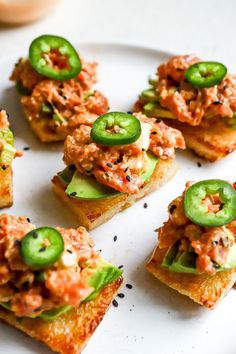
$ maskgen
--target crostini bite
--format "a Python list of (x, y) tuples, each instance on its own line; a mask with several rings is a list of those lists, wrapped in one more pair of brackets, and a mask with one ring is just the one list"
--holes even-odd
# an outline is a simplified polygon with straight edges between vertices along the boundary
[(13, 186), (12, 177), (12, 166), (11, 168), (12, 160), (17, 156), (21, 156), (21, 152), (16, 150), (14, 147), (14, 139), (13, 134), (9, 127), (9, 123), (7, 114), (4, 110), (0, 110), (0, 208), (8, 207), (12, 205), (13, 201), (13, 191), (12, 184)]
[(153, 80), (149, 80), (151, 87), (141, 93), (139, 100), (135, 103), (134, 111), (142, 111), (148, 116), (153, 116), (162, 118), (168, 120), (168, 124), (179, 129), (183, 134), (187, 146), (198, 155), (212, 162), (221, 159), (229, 153), (236, 149), (236, 75), (227, 74), (227, 69), (223, 64), (216, 62), (204, 62), (194, 55), (182, 55), (172, 57), (157, 68), (157, 79)]
[(136, 201), (152, 191), (168, 180), (176, 172), (173, 164), (176, 148), (185, 148), (184, 140), (181, 133), (176, 129), (171, 128), (155, 119), (150, 119), (141, 113), (132, 115), (120, 112), (110, 112), (99, 117), (92, 126), (82, 125), (66, 138), (64, 145), (64, 161), (67, 165), (66, 169), (52, 179), (54, 190), (78, 216), (79, 223), (89, 229), (93, 228), (105, 222), (117, 213), (130, 206)]
[(20, 58), (9, 80), (16, 82), (16, 87), (21, 97), (21, 103), (27, 119), (31, 128), (37, 136), (43, 142), (63, 141), (69, 133), (82, 124), (87, 124), (91, 125), (98, 116), (108, 111), (108, 100), (102, 93), (94, 88), (97, 78), (97, 64), (82, 61), (73, 46), (65, 39), (61, 37), (49, 35), (44, 35), (35, 39), (31, 44), (29, 50), (29, 58), (24, 59)]
[(201, 181), (193, 184), (188, 181), (183, 195), (175, 199), (169, 206), (169, 219), (162, 227), (158, 229), (158, 244), (146, 268), (157, 278), (168, 286), (189, 297), (194, 301), (208, 308), (213, 308), (218, 302), (233, 286), (236, 276), (236, 186), (223, 180), (218, 179)]
[(116, 294), (122, 282), (122, 271), (101, 258), (100, 251), (94, 251), (94, 244), (85, 228), (71, 229), (44, 227), (37, 228), (25, 217), (17, 217), (4, 214), (0, 214), (0, 259), (1, 265), (0, 272), (1, 276), (0, 291), (0, 318), (11, 325), (19, 329), (30, 336), (44, 343), (54, 351), (63, 354), (79, 354), (99, 324)]

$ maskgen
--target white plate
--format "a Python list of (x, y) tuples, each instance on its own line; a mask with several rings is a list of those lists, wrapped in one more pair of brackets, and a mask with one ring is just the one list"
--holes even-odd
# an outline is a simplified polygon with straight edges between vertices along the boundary
[[(89, 342), (83, 354), (182, 354), (196, 353), (207, 354), (235, 354), (235, 345), (236, 290), (232, 290), (214, 311), (203, 309), (183, 296), (163, 285), (145, 270), (144, 266), (156, 243), (154, 229), (162, 224), (167, 217), (167, 207), (169, 202), (181, 193), (187, 180), (197, 180), (209, 178), (219, 178), (236, 180), (235, 153), (215, 164), (206, 163), (186, 152), (178, 152), (179, 171), (173, 180), (126, 211), (119, 214), (110, 221), (92, 232), (97, 249), (102, 249), (104, 257), (117, 265), (124, 264), (124, 285), (121, 291), (126, 295), (124, 299), (118, 298), (119, 308), (112, 307)], [(9, 112), (17, 148), (30, 147), (22, 159), (17, 159), (14, 163), (14, 206), (6, 212), (18, 215), (26, 215), (37, 225), (49, 225), (76, 226), (76, 219), (52, 192), (50, 180), (62, 167), (62, 144), (54, 145), (44, 145), (38, 142), (30, 130), (22, 115), (14, 87), (8, 79), (17, 57), (25, 53), (17, 53), (16, 57), (0, 61), (1, 78), (0, 83), (0, 106)], [(131, 46), (98, 44), (82, 44), (79, 49), (86, 60), (95, 60), (99, 62), (99, 87), (109, 97), (111, 110), (129, 111), (138, 95), (147, 85), (147, 79), (150, 74), (154, 74), (157, 65), (167, 58), (168, 54), (155, 50)], [(5, 325), (0, 324), (0, 353), (13, 354), (28, 354), (33, 353), (42, 354), (51, 353), (44, 346)], [(134, 288), (130, 290), (125, 287), (130, 282)], [(143, 208), (144, 201), (148, 203), (148, 209)], [(115, 235), (119, 236), (117, 242), (112, 241)], [(199, 160), (203, 164), (201, 168), (196, 165)]]

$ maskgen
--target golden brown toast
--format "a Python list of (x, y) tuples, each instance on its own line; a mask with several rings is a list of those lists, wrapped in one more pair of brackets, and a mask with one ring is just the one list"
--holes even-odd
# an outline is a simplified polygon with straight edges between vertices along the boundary
[(48, 125), (48, 119), (46, 118), (40, 117), (40, 119), (36, 120), (31, 118), (29, 113), (22, 105), (24, 113), (25, 116), (32, 130), (41, 142), (46, 143), (64, 141), (67, 135), (67, 132), (63, 131), (64, 132), (56, 132), (50, 129)]
[(12, 180), (12, 170), (11, 166), (5, 166), (5, 168), (4, 170), (1, 166), (0, 169), (0, 208), (3, 208), (11, 206), (13, 203), (13, 199)]
[(54, 192), (59, 195), (59, 196), (78, 217), (78, 222), (89, 230), (90, 230), (106, 222), (119, 212), (129, 207), (138, 200), (142, 198), (156, 189), (173, 177), (176, 171), (176, 167), (173, 160), (163, 160), (159, 159), (153, 174), (147, 183), (145, 183), (139, 193), (130, 195), (124, 194), (119, 194), (115, 196), (98, 200), (79, 200), (68, 196), (65, 192), (65, 188), (56, 175), (52, 180)]
[(198, 155), (202, 157), (208, 161), (213, 162), (222, 158), (236, 149), (236, 128), (227, 125), (220, 119), (213, 123), (210, 127), (206, 128), (199, 126), (193, 126), (173, 120), (168, 119), (166, 122), (167, 124), (180, 130), (184, 137), (187, 147), (194, 151)]
[(168, 249), (160, 249), (158, 246), (154, 251), (154, 252), (149, 262), (146, 266), (148, 271), (154, 275), (155, 277), (168, 286), (176, 290), (180, 293), (189, 297), (194, 301), (199, 304), (204, 306), (210, 309), (214, 308), (220, 299), (223, 298), (232, 287), (235, 281), (236, 277), (236, 268), (226, 271), (217, 273), (213, 276), (205, 275), (197, 275), (182, 273), (176, 273), (171, 271), (167, 269), (161, 268), (161, 264)]
[(15, 317), (13, 313), (0, 307), (0, 318), (11, 325), (22, 331), (33, 338), (42, 342), (52, 349), (55, 352), (63, 354), (79, 354), (85, 346), (93, 333), (103, 318), (123, 281), (122, 277), (105, 287), (95, 299), (91, 301), (82, 303), (78, 308), (75, 308), (52, 321), (46, 321), (38, 318), (36, 319), (23, 318), (19, 320)]

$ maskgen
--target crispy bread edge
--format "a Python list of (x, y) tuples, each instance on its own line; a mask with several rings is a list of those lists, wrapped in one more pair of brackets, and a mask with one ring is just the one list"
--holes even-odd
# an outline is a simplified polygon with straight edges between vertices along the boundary
[(172, 178), (176, 171), (176, 166), (173, 160), (163, 160), (159, 159), (154, 172), (151, 178), (144, 186), (138, 194), (129, 195), (125, 194), (121, 194), (116, 196), (99, 200), (90, 201), (86, 200), (77, 200), (66, 195), (64, 191), (65, 188), (62, 184), (57, 176), (54, 177), (52, 181), (54, 191), (71, 209), (77, 216), (80, 224), (90, 230), (106, 222), (119, 212), (129, 207), (138, 200), (158, 188)]
[(11, 166), (7, 166), (7, 167), (4, 171), (1, 167), (0, 170), (0, 208), (3, 208), (11, 206), (13, 203), (13, 197), (12, 178), (12, 170)]
[(167, 249), (160, 249), (158, 246), (154, 251), (149, 262), (146, 267), (148, 271), (154, 275), (158, 279), (166, 285), (176, 290), (180, 293), (191, 298), (193, 301), (210, 309), (214, 308), (221, 298), (223, 298), (232, 287), (235, 281), (236, 277), (236, 268), (223, 272), (217, 272), (214, 276), (204, 275), (197, 275), (181, 273), (177, 273), (161, 268), (161, 264), (163, 260), (166, 253)]
[(103, 318), (123, 281), (123, 277), (121, 277), (104, 288), (97, 297), (96, 299), (82, 304), (77, 308), (73, 309), (67, 313), (62, 315), (53, 321), (47, 321), (40, 319), (18, 319), (10, 312), (4, 309), (0, 308), (0, 319), (15, 327), (31, 337), (42, 342), (55, 352), (63, 354), (79, 354), (85, 346), (92, 335)]
[(64, 141), (67, 135), (67, 132), (60, 133), (52, 132), (48, 127), (48, 119), (46, 119), (42, 117), (40, 119), (36, 120), (32, 120), (29, 113), (22, 103), (21, 105), (25, 116), (25, 117), (29, 124), (31, 129), (41, 142), (46, 143), (50, 143)]

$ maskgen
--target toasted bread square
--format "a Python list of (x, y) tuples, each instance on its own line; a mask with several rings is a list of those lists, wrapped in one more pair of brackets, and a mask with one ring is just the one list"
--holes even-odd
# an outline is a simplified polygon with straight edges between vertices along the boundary
[(180, 293), (189, 297), (194, 301), (199, 304), (204, 306), (210, 309), (214, 308), (221, 298), (223, 298), (232, 287), (236, 279), (236, 268), (227, 271), (221, 272), (216, 273), (213, 277), (205, 274), (201, 275), (197, 275), (182, 273), (176, 273), (167, 269), (162, 268), (161, 265), (167, 251), (167, 249), (160, 249), (158, 246), (154, 251), (154, 252), (150, 260), (147, 265), (147, 270), (155, 276), (155, 277), (168, 286), (176, 290)]
[(42, 117), (36, 120), (35, 119), (31, 119), (31, 117), (29, 113), (26, 108), (22, 105), (25, 117), (29, 124), (32, 130), (41, 142), (46, 143), (64, 141), (67, 135), (66, 131), (58, 132), (51, 130), (48, 124), (49, 120), (49, 119)]
[(95, 299), (91, 301), (83, 303), (77, 308), (75, 308), (52, 321), (46, 321), (38, 318), (36, 319), (22, 318), (20, 319), (15, 317), (13, 313), (0, 307), (0, 318), (9, 324), (22, 331), (33, 338), (42, 342), (55, 352), (63, 354), (79, 354), (85, 346), (104, 316), (122, 283), (122, 277), (105, 287)]
[(3, 169), (4, 168), (0, 167), (0, 208), (3, 208), (11, 206), (13, 204), (12, 175), (12, 170), (11, 166), (4, 166), (7, 168)]
[(65, 192), (65, 188), (56, 175), (52, 181), (54, 191), (68, 206), (78, 217), (78, 222), (89, 230), (90, 230), (106, 222), (119, 212), (129, 207), (138, 200), (142, 198), (156, 189), (173, 177), (176, 171), (176, 167), (173, 160), (163, 160), (159, 159), (153, 174), (149, 181), (144, 186), (139, 193), (130, 195), (124, 194), (119, 194), (115, 196), (98, 200), (79, 200), (68, 196)]
[(168, 119), (166, 122), (167, 124), (180, 130), (184, 137), (187, 147), (193, 151), (196, 154), (202, 157), (208, 161), (213, 162), (222, 158), (236, 149), (236, 128), (227, 125), (220, 119), (213, 123), (210, 127), (206, 128), (199, 126), (191, 126), (187, 124), (179, 122), (175, 120)]

